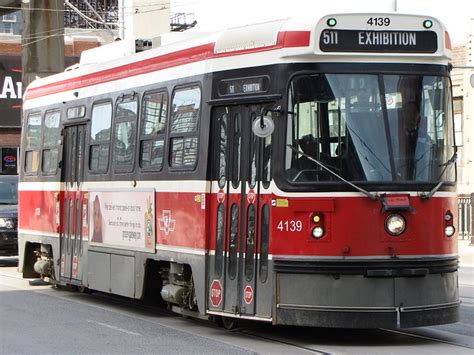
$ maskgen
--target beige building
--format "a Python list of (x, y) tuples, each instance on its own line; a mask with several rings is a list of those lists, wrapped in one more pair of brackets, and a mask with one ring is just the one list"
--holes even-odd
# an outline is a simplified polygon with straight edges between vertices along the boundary
[(161, 34), (170, 32), (170, 0), (163, 0), (159, 1), (153, 0), (119, 0), (119, 37), (122, 39), (130, 39), (134, 38), (149, 39), (157, 36)]
[(470, 24), (470, 30), (464, 43), (453, 46), (453, 59), (452, 63), (455, 68), (452, 73), (455, 119), (456, 143), (459, 147), (457, 164), (458, 170), (458, 194), (463, 195), (474, 193), (474, 17)]

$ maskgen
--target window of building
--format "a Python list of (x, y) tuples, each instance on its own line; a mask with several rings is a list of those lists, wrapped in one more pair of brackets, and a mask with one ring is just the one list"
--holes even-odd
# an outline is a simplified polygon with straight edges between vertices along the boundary
[(173, 168), (180, 168), (193, 169), (197, 162), (198, 140), (198, 125), (200, 114), (201, 91), (198, 86), (194, 86), (176, 90), (172, 102), (170, 141), (170, 166)]
[(144, 95), (143, 100), (141, 119), (140, 144), (140, 167), (144, 169), (157, 170), (161, 170), (163, 163), (164, 147), (168, 107), (168, 97), (166, 92), (156, 92), (154, 93), (149, 93)]
[(92, 111), (91, 133), (90, 142), (89, 165), (90, 170), (96, 172), (106, 172), (108, 167), (109, 154), (110, 136), (112, 112), (112, 104), (109, 102), (94, 104)]

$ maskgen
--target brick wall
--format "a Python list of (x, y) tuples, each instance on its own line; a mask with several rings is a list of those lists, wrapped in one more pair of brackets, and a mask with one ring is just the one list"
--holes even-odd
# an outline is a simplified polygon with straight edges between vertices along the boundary
[[(93, 48), (97, 47), (101, 44), (96, 41), (85, 41), (75, 41), (65, 44), (65, 49), (64, 49), (66, 57), (79, 57), (82, 51)], [(0, 53), (3, 55), (21, 55), (22, 48), (20, 43), (15, 43), (3, 42), (0, 38)]]
[(70, 44), (66, 44), (65, 49), (65, 56), (78, 57), (79, 57), (82, 52), (82, 51), (97, 47), (101, 44), (97, 42), (83, 41), (75, 41)]
[(20, 55), (21, 53), (21, 44), (19, 43), (12, 43), (0, 42), (0, 53), (3, 55)]
[(19, 147), (20, 145), (20, 138), (21, 130), (18, 128), (0, 128), (0, 147)]

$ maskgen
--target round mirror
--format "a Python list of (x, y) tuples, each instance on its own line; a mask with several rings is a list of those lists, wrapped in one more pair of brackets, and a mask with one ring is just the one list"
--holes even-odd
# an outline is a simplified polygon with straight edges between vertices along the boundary
[(264, 138), (269, 136), (273, 133), (274, 129), (274, 123), (270, 113), (268, 113), (264, 116), (261, 116), (255, 119), (252, 125), (252, 130), (255, 135), (261, 138)]

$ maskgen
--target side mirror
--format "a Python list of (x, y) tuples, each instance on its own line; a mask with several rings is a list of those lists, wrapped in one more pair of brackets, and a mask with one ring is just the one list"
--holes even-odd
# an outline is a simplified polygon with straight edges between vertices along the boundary
[(273, 133), (274, 129), (274, 123), (273, 121), (271, 112), (267, 112), (264, 116), (263, 113), (261, 116), (255, 119), (252, 125), (252, 130), (255, 135), (261, 138), (265, 138), (269, 136)]

